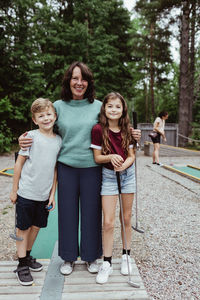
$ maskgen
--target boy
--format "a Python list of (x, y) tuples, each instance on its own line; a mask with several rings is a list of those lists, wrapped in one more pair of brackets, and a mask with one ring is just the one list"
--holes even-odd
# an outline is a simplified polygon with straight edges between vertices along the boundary
[[(17, 235), (24, 239), (21, 241), (16, 241), (17, 252), (19, 263), (15, 272), (21, 285), (30, 285), (34, 282), (30, 270), (37, 271), (42, 270), (43, 266), (30, 255), (31, 250), (40, 228), (47, 226), (47, 220), (49, 211), (55, 209), (55, 194), (57, 177), (56, 164), (58, 154), (60, 150), (62, 141), (60, 136), (53, 133), (53, 128), (56, 118), (56, 113), (52, 103), (49, 99), (38, 98), (31, 105), (32, 120), (40, 129), (28, 131), (28, 136), (32, 138), (33, 140), (32, 146), (26, 151), (20, 150), (14, 169), (13, 185), (10, 198), (14, 205), (16, 202), (17, 224)], [(46, 207), (51, 205), (53, 206), (50, 210)]]

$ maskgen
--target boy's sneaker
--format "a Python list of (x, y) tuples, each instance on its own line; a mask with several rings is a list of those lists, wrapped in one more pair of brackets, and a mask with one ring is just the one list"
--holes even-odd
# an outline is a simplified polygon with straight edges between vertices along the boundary
[(19, 267), (19, 265), (16, 270), (13, 272), (15, 272), (17, 277), (20, 284), (25, 286), (32, 285), (33, 283), (33, 278), (30, 272), (30, 270), (28, 266)]
[(99, 269), (98, 264), (96, 259), (95, 261), (90, 263), (88, 262), (86, 262), (87, 268), (90, 273), (97, 273)]
[(36, 259), (31, 256), (28, 256), (26, 259), (26, 265), (31, 269), (29, 270), (35, 271), (37, 272), (42, 270), (43, 268), (42, 264), (40, 264), (40, 263), (36, 261)]
[(103, 284), (107, 282), (109, 277), (109, 275), (111, 275), (113, 271), (113, 269), (109, 262), (108, 261), (104, 261), (100, 268), (99, 269), (98, 273), (96, 277), (96, 283)]
[(67, 275), (71, 274), (74, 268), (74, 262), (65, 262), (60, 266), (60, 270), (61, 274), (66, 275)]
[[(127, 257), (125, 253), (123, 256), (122, 254), (121, 269), (121, 274), (124, 275), (128, 275), (128, 270)], [(131, 275), (132, 269), (131, 259), (129, 255), (128, 256), (128, 260), (130, 273)]]

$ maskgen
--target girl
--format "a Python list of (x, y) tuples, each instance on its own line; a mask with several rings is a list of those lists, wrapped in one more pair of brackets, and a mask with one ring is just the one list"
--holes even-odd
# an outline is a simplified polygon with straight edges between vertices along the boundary
[[(96, 278), (96, 282), (102, 284), (107, 282), (109, 276), (112, 272), (112, 254), (114, 230), (115, 213), (118, 196), (118, 189), (116, 177), (116, 171), (120, 172), (122, 198), (125, 226), (125, 230), (127, 238), (128, 258), (130, 269), (132, 269), (130, 255), (131, 233), (131, 220), (133, 199), (135, 190), (135, 172), (133, 163), (135, 158), (128, 114), (127, 105), (123, 97), (119, 93), (113, 92), (107, 95), (104, 100), (101, 108), (100, 117), (100, 123), (95, 125), (92, 130), (92, 141), (91, 148), (93, 148), (95, 163), (103, 164), (102, 177), (102, 185), (101, 189), (103, 213), (104, 215), (103, 234), (104, 256), (103, 263), (100, 268)], [(122, 254), (121, 273), (124, 275), (128, 275), (128, 271), (123, 233), (122, 231), (123, 250)]]
[(168, 141), (166, 140), (164, 128), (165, 128), (165, 122), (168, 118), (168, 112), (164, 111), (161, 111), (158, 116), (155, 120), (153, 126), (153, 131), (157, 132), (157, 136), (155, 138), (151, 138), (153, 143), (154, 148), (152, 156), (153, 160), (153, 162), (151, 163), (155, 164), (160, 165), (159, 160), (160, 141), (160, 139), (161, 135), (162, 137), (164, 142)]

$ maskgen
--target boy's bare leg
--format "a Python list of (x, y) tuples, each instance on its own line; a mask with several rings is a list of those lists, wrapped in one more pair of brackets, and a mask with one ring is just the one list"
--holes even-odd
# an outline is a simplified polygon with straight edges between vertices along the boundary
[(33, 226), (30, 227), (30, 231), (28, 237), (27, 246), (26, 250), (30, 251), (31, 250), (37, 236), (40, 229), (39, 227), (33, 225)]
[(41, 271), (43, 268), (42, 264), (36, 261), (36, 259), (31, 256), (30, 255), (31, 250), (36, 238), (38, 233), (40, 229), (39, 227), (35, 226), (32, 225), (29, 229), (28, 237), (27, 239), (26, 256), (26, 264), (30, 269), (32, 271)]
[(28, 243), (30, 228), (29, 228), (26, 230), (20, 230), (18, 227), (17, 230), (17, 235), (23, 238), (23, 240), (21, 241), (16, 241), (17, 253), (17, 254), (19, 258), (26, 257), (26, 252)]

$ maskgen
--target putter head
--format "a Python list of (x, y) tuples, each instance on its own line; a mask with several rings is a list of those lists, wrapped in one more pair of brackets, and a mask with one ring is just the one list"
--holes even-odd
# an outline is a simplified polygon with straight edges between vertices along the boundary
[(135, 288), (140, 288), (140, 285), (139, 285), (135, 283), (129, 279), (128, 282), (129, 285)]
[(144, 233), (144, 230), (140, 229), (137, 227), (132, 226), (132, 228), (136, 231), (140, 233)]
[(19, 237), (15, 234), (10, 234), (10, 237), (15, 240), (17, 241), (21, 241), (24, 239), (21, 237)]

